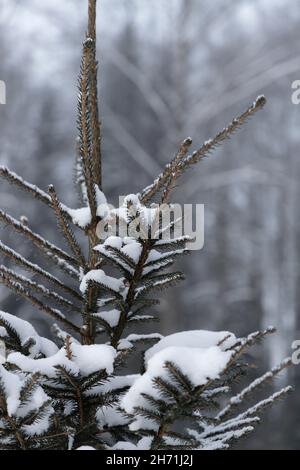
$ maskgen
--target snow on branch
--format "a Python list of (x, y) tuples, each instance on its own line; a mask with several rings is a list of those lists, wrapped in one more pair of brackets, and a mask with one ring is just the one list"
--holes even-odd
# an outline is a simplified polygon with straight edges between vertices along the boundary
[(19, 353), (12, 353), (8, 355), (7, 360), (9, 363), (17, 365), (23, 371), (34, 373), (39, 372), (39, 373), (52, 378), (58, 375), (57, 367), (63, 367), (72, 374), (79, 375), (86, 377), (103, 369), (107, 375), (112, 375), (114, 368), (114, 363), (116, 355), (116, 351), (111, 347), (107, 345), (82, 345), (72, 342), (71, 346), (72, 354), (70, 358), (68, 358), (64, 347), (59, 350), (53, 355), (49, 357), (38, 359), (31, 358)]
[(58, 349), (57, 347), (53, 342), (46, 338), (39, 336), (35, 329), (30, 323), (15, 316), (5, 312), (0, 311), (0, 324), (6, 331), (6, 335), (10, 341), (10, 348), (15, 347), (20, 352), (25, 353), (25, 348), (28, 355), (33, 358), (38, 356), (41, 354), (47, 357), (57, 353)]
[(14, 450), (19, 448), (23, 450), (43, 448), (49, 440), (49, 436), (45, 436), (52, 427), (52, 419), (54, 410), (49, 397), (38, 383), (39, 378), (38, 374), (33, 374), (26, 377), (17, 374), (6, 370), (0, 364), (0, 391), (1, 413), (1, 435), (5, 434), (6, 438), (1, 438), (1, 446), (2, 450)]
[(56, 214), (57, 219), (60, 226), (63, 234), (70, 248), (74, 255), (76, 260), (79, 260), (82, 266), (85, 266), (86, 262), (81, 249), (75, 237), (75, 236), (68, 223), (63, 212), (61, 203), (58, 199), (56, 192), (53, 185), (50, 185), (48, 189), (51, 199), (53, 208)]
[(59, 256), (59, 257), (76, 266), (78, 265), (78, 260), (68, 254), (28, 228), (25, 224), (18, 221), (0, 209), (0, 220), (5, 223), (13, 227), (14, 230), (24, 235), (28, 238), (40, 249), (44, 251), (49, 252), (54, 255)]
[(53, 275), (46, 271), (36, 264), (32, 263), (15, 251), (8, 247), (0, 241), (0, 252), (9, 258), (13, 260), (13, 262), (27, 270), (34, 273), (39, 275), (51, 283), (63, 290), (77, 299), (81, 301), (83, 297), (77, 292), (71, 288), (67, 286)]
[(288, 358), (283, 361), (277, 366), (272, 369), (255, 380), (248, 386), (238, 394), (231, 398), (229, 403), (218, 415), (217, 419), (224, 419), (233, 409), (241, 404), (246, 399), (255, 391), (259, 388), (263, 386), (267, 382), (271, 381), (275, 377), (281, 372), (292, 365), (292, 361), (291, 358)]
[(0, 166), (0, 177), (2, 177), (12, 184), (29, 193), (35, 198), (39, 200), (48, 206), (52, 205), (51, 204), (51, 200), (47, 193), (45, 192), (37, 186), (30, 183), (26, 181), (21, 177), (4, 166)]
[(256, 414), (261, 413), (265, 409), (273, 405), (279, 400), (283, 398), (293, 390), (292, 386), (287, 386), (269, 397), (265, 399), (260, 401), (243, 413), (239, 415), (239, 419), (244, 419), (248, 417), (250, 417)]
[[(291, 364), (289, 358), (232, 396), (232, 388), (248, 367), (241, 358), (247, 349), (276, 330), (269, 328), (239, 339), (231, 332), (186, 331), (165, 336), (145, 330), (134, 330), (132, 326), (157, 319), (151, 310), (160, 302), (155, 291), (169, 287), (184, 277), (182, 273), (168, 270), (178, 257), (187, 253), (186, 244), (191, 240), (186, 235), (176, 237), (175, 229), (182, 217), (174, 216), (174, 220), (164, 221), (170, 195), (181, 175), (227, 140), (259, 110), (265, 106), (266, 99), (262, 96), (224, 129), (194, 152), (189, 153), (193, 143), (190, 138), (183, 141), (173, 159), (153, 183), (139, 194), (128, 194), (117, 209), (110, 207), (102, 190), (101, 122), (99, 116), (96, 49), (96, 0), (88, 0), (88, 26), (83, 46), (79, 80), (77, 126), (78, 130), (76, 168), (76, 177), (81, 193), (82, 207), (71, 209), (60, 202), (53, 185), (48, 186), (49, 194), (0, 165), (0, 176), (53, 210), (69, 249), (69, 254), (30, 229), (26, 219), (17, 220), (0, 210), (0, 220), (28, 239), (64, 273), (77, 280), (76, 289), (0, 242), (0, 253), (25, 270), (42, 278), (46, 286), (0, 264), (0, 282), (63, 326), (53, 325), (52, 330), (60, 346), (39, 335), (30, 323), (4, 312), (0, 312), (0, 371), (0, 449), (47, 449), (60, 450), (85, 449), (126, 450), (148, 449), (225, 449), (254, 430), (260, 419), (260, 413), (292, 390), (288, 387), (242, 411), (235, 411), (257, 390)], [(81, 228), (86, 239), (86, 248), (81, 247), (73, 231), (72, 224)], [(164, 206), (149, 205), (157, 195)], [(130, 370), (133, 363), (142, 373)], [(54, 292), (49, 285), (64, 293)], [(136, 353), (140, 360), (137, 365)]]
[(13, 281), (17, 281), (18, 282), (29, 289), (33, 290), (38, 293), (48, 298), (62, 306), (62, 307), (74, 312), (80, 312), (80, 308), (78, 307), (70, 301), (42, 285), (43, 284), (39, 284), (32, 280), (16, 273), (13, 270), (9, 269), (2, 265), (0, 265), (0, 273), (3, 273), (4, 276), (6, 276)]
[(16, 293), (32, 303), (40, 310), (48, 314), (55, 320), (60, 322), (73, 331), (80, 332), (80, 328), (79, 328), (65, 317), (65, 316), (62, 312), (47, 305), (42, 302), (34, 296), (19, 282), (13, 280), (2, 271), (0, 271), (0, 282)]
[[(9, 183), (30, 194), (34, 198), (44, 203), (49, 207), (51, 207), (51, 199), (48, 194), (37, 186), (26, 181), (21, 177), (14, 172), (10, 170), (4, 166), (0, 166), (0, 177), (6, 179)], [(63, 204), (62, 209), (64, 214), (67, 218), (71, 218), (70, 217), (67, 211), (67, 207)]]

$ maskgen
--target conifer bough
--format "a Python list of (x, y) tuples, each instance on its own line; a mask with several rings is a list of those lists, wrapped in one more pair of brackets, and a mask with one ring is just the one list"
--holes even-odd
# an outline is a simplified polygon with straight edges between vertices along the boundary
[[(158, 302), (157, 292), (173, 285), (183, 279), (183, 273), (170, 271), (177, 258), (187, 252), (185, 247), (188, 237), (153, 239), (139, 235), (127, 236), (96, 232), (99, 220), (109, 227), (114, 218), (129, 230), (130, 222), (137, 220), (141, 234), (151, 233), (154, 225), (160, 238), (167, 231), (157, 223), (161, 215), (159, 207), (153, 212), (152, 201), (168, 202), (180, 176), (193, 165), (200, 161), (231, 136), (265, 105), (266, 101), (262, 95), (245, 111), (214, 137), (191, 153), (192, 139), (188, 138), (182, 143), (174, 157), (152, 184), (136, 195), (129, 194), (120, 207), (112, 211), (107, 203), (102, 186), (102, 172), (101, 125), (99, 117), (96, 46), (96, 0), (88, 0), (88, 31), (83, 44), (81, 65), (78, 83), (78, 154), (76, 158), (76, 180), (83, 206), (72, 210), (60, 201), (53, 185), (48, 186), (48, 193), (23, 179), (5, 167), (0, 166), (0, 177), (44, 204), (55, 214), (66, 247), (60, 248), (33, 231), (24, 217), (20, 222), (1, 209), (0, 220), (15, 234), (19, 234), (32, 243), (62, 273), (58, 278), (0, 241), (0, 252), (27, 275), (4, 265), (0, 265), (0, 283), (28, 301), (42, 313), (55, 320), (52, 329), (56, 342), (40, 336), (29, 322), (5, 312), (0, 312), (0, 342), (6, 346), (0, 350), (0, 449), (69, 450), (87, 447), (97, 449), (195, 449), (226, 450), (237, 441), (252, 432), (260, 420), (261, 412), (292, 391), (289, 386), (249, 406), (245, 403), (258, 390), (292, 364), (289, 358), (236, 393), (231, 388), (249, 369), (243, 361), (243, 354), (260, 340), (275, 332), (273, 328), (238, 339), (230, 332), (188, 331), (164, 337), (157, 333), (142, 333), (142, 324), (156, 320), (153, 311)], [(141, 367), (124, 373), (128, 357), (135, 354)], [(75, 232), (83, 229), (87, 247), (81, 246)], [(135, 333), (127, 334), (132, 324), (141, 329)]]

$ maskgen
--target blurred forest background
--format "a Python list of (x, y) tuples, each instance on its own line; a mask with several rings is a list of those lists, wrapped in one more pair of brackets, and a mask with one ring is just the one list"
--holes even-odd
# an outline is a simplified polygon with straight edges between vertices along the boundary
[[(229, 142), (185, 176), (176, 192), (177, 202), (205, 204), (205, 247), (180, 263), (188, 280), (164, 297), (160, 310), (162, 321), (160, 328), (163, 333), (186, 329), (226, 329), (241, 335), (272, 324), (278, 328), (278, 333), (253, 354), (260, 373), (291, 353), (291, 343), (300, 337), (299, 309), (300, 241), (299, 232), (300, 108), (291, 102), (291, 83), (300, 77), (300, 4), (297, 0), (100, 0), (98, 51), (100, 62), (101, 108), (103, 122), (104, 190), (110, 201), (116, 204), (118, 195), (136, 192), (151, 182), (173, 155), (181, 139), (191, 136), (196, 146), (212, 136), (263, 92), (268, 99), (268, 107), (260, 113)], [(0, 78), (7, 84), (7, 105), (0, 105), (0, 162), (43, 188), (53, 182), (61, 198), (71, 207), (79, 205), (72, 184), (72, 171), (76, 150), (76, 91), (82, 41), (86, 20), (86, 2), (73, 0), (0, 0)], [(300, 448), (300, 370), (296, 366), (287, 377), (297, 390), (284, 404), (267, 414), (265, 422), (253, 436), (244, 442), (243, 447), (256, 448), (291, 449)], [(58, 243), (58, 232), (52, 217), (38, 203), (34, 204), (22, 194), (14, 192), (2, 181), (0, 190), (1, 206), (15, 217), (28, 216), (32, 228)], [(0, 291), (0, 308), (34, 321), (41, 334), (46, 321), (28, 305), (1, 286)], [(33, 247), (22, 239), (10, 240), (10, 229), (1, 228), (1, 239), (33, 260), (37, 259)]]

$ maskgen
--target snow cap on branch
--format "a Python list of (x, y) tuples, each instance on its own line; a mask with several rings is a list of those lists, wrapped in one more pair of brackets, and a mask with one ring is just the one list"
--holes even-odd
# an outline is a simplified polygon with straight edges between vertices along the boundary
[(145, 356), (145, 363), (147, 364), (152, 357), (159, 352), (169, 347), (184, 348), (188, 347), (193, 348), (207, 348), (220, 345), (221, 350), (226, 350), (235, 344), (237, 340), (234, 334), (229, 332), (216, 332), (201, 330), (194, 330), (190, 331), (185, 331), (166, 336), (155, 345), (146, 351)]
[(14, 364), (24, 371), (29, 372), (38, 372), (49, 377), (55, 377), (57, 373), (57, 366), (64, 367), (75, 375), (81, 374), (84, 377), (100, 370), (105, 370), (108, 375), (112, 374), (114, 369), (114, 361), (116, 357), (116, 353), (115, 349), (107, 345), (81, 345), (76, 343), (72, 343), (72, 358), (71, 360), (67, 358), (65, 348), (60, 349), (57, 353), (47, 358), (41, 359), (34, 359), (27, 357), (20, 353), (12, 353), (8, 355), (7, 362)]
[[(158, 377), (165, 378), (169, 375), (165, 365), (168, 363), (172, 363), (184, 373), (195, 387), (206, 384), (209, 380), (218, 378), (226, 367), (232, 356), (232, 351), (222, 351), (221, 347), (215, 346), (204, 348), (171, 346), (158, 351), (149, 358), (146, 371), (133, 385), (122, 399), (121, 405), (127, 413), (134, 414), (137, 407), (142, 407), (147, 403), (143, 395), (145, 394), (156, 396), (157, 392), (153, 380)], [(130, 426), (130, 430), (135, 430), (148, 428), (153, 429), (157, 428), (156, 424), (137, 415), (134, 419)]]

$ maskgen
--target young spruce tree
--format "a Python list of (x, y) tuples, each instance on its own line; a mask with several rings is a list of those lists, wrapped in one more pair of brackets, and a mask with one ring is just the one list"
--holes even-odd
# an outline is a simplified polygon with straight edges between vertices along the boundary
[[(0, 372), (0, 449), (76, 449), (84, 446), (101, 449), (227, 449), (236, 441), (251, 432), (260, 421), (261, 412), (290, 391), (289, 386), (250, 406), (245, 403), (260, 388), (291, 364), (289, 358), (235, 395), (232, 390), (239, 378), (247, 372), (248, 366), (242, 358), (245, 351), (275, 330), (271, 328), (240, 339), (228, 332), (190, 331), (163, 337), (157, 334), (128, 334), (128, 328), (156, 320), (152, 312), (158, 302), (156, 293), (182, 280), (183, 274), (170, 269), (177, 257), (186, 254), (189, 238), (183, 234), (177, 238), (171, 235), (175, 222), (164, 225), (161, 221), (174, 187), (183, 173), (208, 155), (219, 145), (230, 137), (266, 104), (265, 97), (260, 97), (244, 112), (213, 138), (191, 153), (192, 140), (188, 138), (180, 146), (175, 156), (153, 183), (138, 194), (125, 197), (119, 208), (114, 209), (107, 203), (102, 186), (101, 124), (99, 119), (96, 48), (96, 0), (88, 0), (88, 27), (83, 46), (79, 83), (78, 108), (78, 156), (76, 162), (76, 182), (81, 195), (82, 207), (73, 210), (61, 202), (54, 187), (50, 185), (47, 192), (24, 180), (6, 167), (0, 167), (0, 176), (53, 211), (66, 243), (66, 249), (60, 248), (33, 231), (26, 219), (18, 220), (0, 210), (0, 220), (29, 241), (45, 256), (48, 264), (60, 269), (60, 278), (0, 242), (0, 253), (19, 268), (15, 270), (0, 265), (0, 282), (30, 302), (39, 310), (53, 318), (52, 336), (56, 342), (40, 336), (31, 324), (8, 313), (0, 312), (1, 359)], [(141, 360), (140, 373), (128, 374), (128, 360), (135, 353)], [(87, 247), (81, 247), (74, 233), (79, 230), (85, 234)]]

